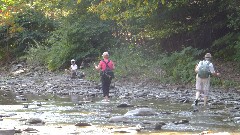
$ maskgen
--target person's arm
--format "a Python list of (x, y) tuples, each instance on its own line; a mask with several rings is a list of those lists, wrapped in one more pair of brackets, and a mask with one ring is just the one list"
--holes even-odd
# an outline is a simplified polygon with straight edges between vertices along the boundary
[(198, 73), (198, 63), (195, 67), (195, 73)]
[(220, 76), (220, 73), (219, 72), (215, 72), (212, 62), (210, 65), (210, 69), (211, 75), (216, 76), (216, 77)]
[(94, 66), (96, 70), (100, 70), (101, 69), (100, 62), (98, 66), (97, 66), (94, 62)]
[(115, 69), (115, 65), (112, 61), (112, 65), (113, 71)]
[(214, 76), (219, 77), (220, 75), (220, 73), (216, 72), (212, 73), (210, 73)]

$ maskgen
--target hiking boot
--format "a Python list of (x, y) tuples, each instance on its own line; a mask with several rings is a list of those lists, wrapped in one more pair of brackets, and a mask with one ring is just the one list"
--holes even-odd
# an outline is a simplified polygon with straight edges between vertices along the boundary
[(196, 99), (194, 102), (194, 105), (197, 106), (198, 105), (198, 101), (200, 100)]

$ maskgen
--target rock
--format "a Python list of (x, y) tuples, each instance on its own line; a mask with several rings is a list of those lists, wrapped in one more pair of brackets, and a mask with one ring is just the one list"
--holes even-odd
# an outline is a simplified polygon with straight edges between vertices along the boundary
[(157, 115), (157, 114), (153, 109), (149, 108), (137, 108), (139, 109), (132, 110), (126, 113), (125, 116), (148, 116)]
[(160, 130), (163, 125), (161, 124), (163, 123), (156, 123), (154, 129), (156, 130)]
[(113, 132), (117, 133), (131, 133), (131, 132), (123, 130), (117, 130)]
[(126, 103), (123, 103), (119, 105), (116, 107), (120, 108), (131, 107), (135, 107), (132, 105), (130, 105)]
[(0, 135), (14, 135), (15, 134), (15, 130), (13, 129), (0, 129)]
[(15, 133), (22, 133), (21, 129), (17, 129), (17, 131), (15, 128)]
[(33, 124), (45, 124), (45, 122), (44, 122), (39, 118), (32, 118), (28, 119), (26, 123)]
[(128, 118), (124, 116), (113, 116), (115, 117), (111, 117), (108, 121), (114, 123), (123, 122), (127, 122), (128, 120)]
[(87, 123), (80, 122), (80, 123), (75, 124), (75, 126), (83, 127), (84, 126), (91, 126), (91, 124)]
[(35, 131), (39, 131), (33, 128), (29, 128), (29, 127), (23, 130), (24, 131), (28, 131), (26, 132)]

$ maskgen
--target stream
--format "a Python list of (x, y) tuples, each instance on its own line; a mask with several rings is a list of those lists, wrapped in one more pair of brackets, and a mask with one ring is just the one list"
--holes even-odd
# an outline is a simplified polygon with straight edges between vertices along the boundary
[[(37, 130), (35, 131), (18, 133), (20, 135), (27, 134), (47, 134), (51, 135), (56, 134), (108, 134), (122, 134), (124, 132), (131, 134), (138, 134), (143, 135), (148, 134), (153, 135), (161, 133), (162, 134), (196, 134), (203, 131), (220, 132), (228, 132), (234, 134), (240, 134), (240, 127), (239, 123), (235, 123), (229, 119), (230, 116), (226, 114), (221, 115), (215, 111), (224, 109), (223, 106), (219, 106), (218, 109), (210, 109), (202, 107), (199, 107), (197, 112), (192, 111), (193, 107), (189, 104), (173, 103), (175, 102), (153, 99), (132, 99), (130, 100), (114, 98), (108, 103), (102, 102), (100, 98), (92, 98), (91, 101), (85, 99), (85, 98), (78, 95), (69, 95), (63, 96), (48, 94), (22, 94), (0, 90), (0, 115), (6, 115), (6, 117), (2, 117), (2, 121), (0, 121), (1, 128), (15, 127), (17, 129), (24, 129), (31, 127)], [(128, 123), (111, 123), (108, 121), (110, 117), (123, 115), (129, 111), (140, 107), (147, 107), (153, 109), (160, 114), (152, 116), (131, 116)], [(142, 121), (160, 121), (166, 123), (166, 125), (162, 126), (161, 130), (142, 130), (141, 132), (137, 132), (134, 127)], [(46, 123), (42, 125), (27, 125), (26, 120), (30, 118), (39, 118)], [(182, 124), (174, 124), (172, 121), (181, 120), (186, 118), (190, 123)], [(75, 124), (80, 122), (89, 123), (93, 126), (81, 127), (76, 127)], [(135, 106), (120, 108), (116, 106), (124, 102)]]
[(183, 86), (179, 87), (170, 87), (159, 84), (154, 84), (142, 82), (137, 83), (129, 82), (119, 82), (113, 81), (110, 91), (110, 102), (102, 102), (102, 92), (99, 83), (78, 78), (72, 79), (62, 73), (58, 74), (35, 68), (33, 71), (29, 70), (22, 70), (13, 74), (0, 76), (0, 135), (78, 135), (82, 134), (91, 135), (97, 134), (108, 135), (132, 134), (141, 135), (179, 135), (186, 134), (197, 135), (205, 133), (217, 135), (240, 135), (240, 92), (236, 89), (228, 90), (216, 88), (211, 89), (207, 107), (203, 107), (202, 100), (197, 107), (191, 106), (195, 96), (194, 87), (187, 88)]

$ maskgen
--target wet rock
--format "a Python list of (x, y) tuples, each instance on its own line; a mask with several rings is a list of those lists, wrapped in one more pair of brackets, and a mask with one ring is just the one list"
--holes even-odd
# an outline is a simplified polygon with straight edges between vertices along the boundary
[(153, 109), (149, 108), (137, 108), (139, 109), (132, 110), (127, 112), (124, 116), (148, 116), (157, 115), (157, 114)]
[(9, 117), (17, 115), (18, 114), (12, 113), (10, 114), (0, 114), (0, 118), (5, 117)]
[(154, 129), (155, 130), (161, 130), (162, 126), (163, 126), (162, 123), (156, 123)]
[(27, 121), (27, 119), (21, 119), (18, 121)]
[(87, 123), (86, 123), (81, 122), (76, 124), (74, 125), (80, 127), (87, 126), (91, 126), (91, 124)]
[(121, 108), (130, 107), (134, 107), (134, 105), (130, 105), (126, 103), (123, 103), (119, 105), (116, 107)]
[(135, 107), (142, 108), (148, 108), (150, 106), (144, 105), (138, 105)]
[(27, 120), (26, 123), (33, 124), (44, 124), (46, 123), (39, 118), (31, 118)]
[(33, 128), (28, 127), (28, 128), (22, 130), (28, 132), (35, 131), (39, 131)]
[(81, 105), (89, 103), (92, 103), (94, 101), (80, 101), (76, 104), (79, 105)]
[(22, 130), (20, 129), (15, 129), (15, 133), (22, 133)]
[(112, 123), (126, 122), (128, 121), (128, 118), (124, 116), (113, 116), (115, 117), (111, 117), (108, 121)]
[(144, 121), (142, 122), (142, 126), (143, 126), (145, 130), (161, 130), (161, 129), (163, 125), (166, 125), (166, 123), (162, 121)]
[(118, 133), (132, 133), (130, 131), (124, 130), (116, 130), (113, 132)]

